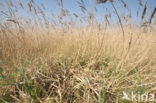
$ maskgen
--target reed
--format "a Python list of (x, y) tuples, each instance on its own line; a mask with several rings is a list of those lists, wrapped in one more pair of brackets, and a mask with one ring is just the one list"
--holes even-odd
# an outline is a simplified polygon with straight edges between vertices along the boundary
[[(53, 14), (50, 19), (46, 13), (46, 5), (42, 4), (37, 4), (35, 0), (31, 0), (24, 4), (19, 0), (16, 3), (10, 0), (9, 0), (4, 3), (0, 3), (0, 6), (7, 4), (8, 12), (1, 11), (1, 15), (0, 18), (5, 18), (0, 21), (0, 102), (5, 103), (112, 103), (116, 102), (123, 103), (132, 103), (132, 101), (128, 101), (122, 100), (122, 91), (129, 90), (138, 93), (155, 93), (156, 87), (155, 88), (156, 58), (155, 50), (156, 52), (156, 31), (151, 29), (145, 32), (138, 26), (130, 22), (124, 23), (122, 15), (125, 15), (124, 19), (128, 21), (130, 17), (124, 14), (120, 15), (113, 0), (97, 0), (95, 7), (101, 4), (110, 3), (114, 9), (115, 14), (109, 13), (102, 18), (104, 18), (104, 22), (96, 20), (96, 10), (91, 5), (92, 11), (89, 11), (83, 0), (77, 1), (77, 5), (82, 11), (83, 16), (78, 13), (71, 14), (69, 9), (64, 7), (64, 0), (55, 0), (56, 4), (60, 7), (60, 14)], [(152, 28), (156, 27), (155, 22), (154, 24), (155, 17), (154, 17), (156, 9), (154, 9), (150, 15), (149, 23)], [(143, 12), (138, 10), (138, 14), (142, 13), (141, 18), (144, 20), (148, 7), (145, 3)], [(116, 15), (118, 19), (119, 24), (113, 24), (112, 22), (111, 15)], [(21, 15), (17, 15), (19, 10), (23, 10), (23, 12), (27, 12), (31, 17), (31, 18)], [(119, 0), (124, 9), (129, 9), (125, 1)], [(142, 2), (139, 0), (140, 6), (143, 6)], [(81, 21), (80, 23), (73, 20)], [(145, 28), (149, 28), (148, 24)], [(92, 20), (92, 26), (90, 26), (91, 22)]]

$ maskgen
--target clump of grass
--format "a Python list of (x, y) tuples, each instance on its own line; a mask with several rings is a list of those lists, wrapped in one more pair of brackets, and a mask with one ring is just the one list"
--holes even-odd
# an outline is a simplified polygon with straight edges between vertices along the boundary
[[(133, 102), (122, 100), (122, 91), (134, 91), (142, 93), (155, 92), (155, 76), (156, 57), (155, 52), (156, 50), (155, 31), (143, 33), (140, 29), (134, 26), (126, 27), (121, 23), (121, 19), (114, 5), (112, 0), (111, 1), (122, 28), (125, 33), (116, 27), (111, 26), (111, 21), (108, 20), (108, 16), (105, 16), (107, 24), (98, 26), (93, 23), (91, 27), (89, 22), (87, 26), (83, 26), (79, 29), (74, 21), (68, 21), (66, 17), (72, 17), (63, 6), (63, 1), (57, 0), (58, 5), (61, 6), (62, 14), (57, 16), (53, 16), (53, 22), (51, 23), (46, 17), (44, 11), (46, 8), (42, 3), (42, 7), (37, 6), (34, 0), (30, 0), (27, 5), (30, 13), (33, 17), (34, 22), (31, 25), (31, 21), (27, 18), (22, 17), (22, 20), (15, 16), (16, 12), (12, 11), (16, 8), (12, 2), (8, 5), (12, 15), (7, 15), (9, 19), (0, 23), (0, 98), (0, 102), (25, 103), (36, 103), (40, 102), (49, 103), (83, 103), (87, 102), (92, 103), (111, 103), (118, 102), (122, 103)], [(83, 12), (87, 12), (85, 5), (83, 0), (78, 2)], [(20, 0), (18, 0), (18, 4), (21, 9), (26, 9)], [(78, 19), (83, 19), (78, 14), (74, 13), (75, 17)], [(99, 0), (98, 3), (107, 3), (106, 0)], [(127, 5), (122, 1), (126, 9)], [(154, 13), (152, 13), (151, 18), (153, 18)], [(92, 22), (96, 21), (94, 17)], [(123, 41), (123, 33), (124, 35), (124, 44)], [(96, 26), (98, 28), (92, 28)]]

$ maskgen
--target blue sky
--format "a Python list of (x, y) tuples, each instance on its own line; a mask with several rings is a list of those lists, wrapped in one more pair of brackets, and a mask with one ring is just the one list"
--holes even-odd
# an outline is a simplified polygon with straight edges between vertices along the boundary
[[(109, 10), (112, 18), (112, 22), (116, 22), (118, 20), (116, 14), (115, 16), (114, 10), (111, 5), (110, 2), (106, 2), (108, 3), (96, 5), (97, 12), (96, 13), (94, 9), (94, 13), (95, 13), (97, 19), (99, 20), (104, 19), (104, 15), (108, 14), (108, 12)], [(60, 7), (57, 5), (55, 0), (34, 0), (37, 5), (44, 4), (46, 9), (46, 10), (43, 11), (47, 14), (45, 15), (51, 16), (52, 13), (56, 14), (60, 14)], [(141, 14), (143, 10), (143, 7), (140, 7), (140, 14), (139, 18), (136, 17), (137, 13), (137, 9), (139, 8), (138, 1), (138, 0), (124, 0), (128, 6), (132, 16), (132, 22), (141, 21)], [(85, 16), (84, 12), (83, 14), (77, 2), (81, 0), (63, 0), (63, 4), (65, 9), (67, 9), (70, 13), (71, 14), (75, 13), (79, 15)], [(148, 20), (152, 11), (156, 6), (156, 0), (141, 0), (140, 1), (144, 2), (143, 3), (143, 4), (147, 1), (147, 5), (148, 7), (146, 16)], [(118, 11), (121, 16), (124, 13), (128, 13), (126, 9), (124, 8), (123, 4), (122, 4), (117, 0), (113, 0), (115, 1), (114, 4)], [(10, 1), (8, 0), (0, 0), (0, 3), (4, 5), (2, 6), (0, 6), (0, 11), (6, 11), (8, 10), (6, 5), (6, 1)], [(84, 0), (86, 8), (87, 8), (88, 12), (90, 12), (90, 0)], [(18, 14), (21, 15), (27, 15), (27, 12), (22, 12), (24, 11), (20, 8), (17, 10), (19, 10)], [(31, 0), (21, 0), (22, 4), (27, 8), (27, 6), (26, 4)], [(19, 0), (11, 0), (15, 5), (17, 5), (17, 1)], [(94, 4), (96, 1), (97, 0), (93, 0)], [(156, 17), (155, 15), (154, 19)], [(107, 7), (107, 12), (106, 10)], [(95, 7), (94, 5), (93, 7)]]

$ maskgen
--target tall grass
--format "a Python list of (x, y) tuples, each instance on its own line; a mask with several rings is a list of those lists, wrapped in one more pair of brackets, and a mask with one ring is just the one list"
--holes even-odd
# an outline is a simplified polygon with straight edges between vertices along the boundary
[[(6, 2), (10, 13), (6, 14), (1, 12), (6, 19), (0, 22), (0, 102), (5, 103), (17, 103), (15, 102), (24, 103), (39, 103), (37, 102), (46, 103), (116, 103), (114, 102), (124, 103), (129, 102), (122, 100), (122, 91), (131, 91), (143, 93), (155, 93), (156, 87), (155, 77), (156, 69), (156, 31), (147, 28), (146, 33), (140, 28), (132, 24), (121, 24), (121, 19), (117, 11), (116, 13), (119, 17), (120, 25), (124, 31), (124, 43), (123, 40), (123, 33), (118, 26), (111, 26), (107, 18), (107, 22), (102, 25), (98, 24), (94, 18), (87, 18), (93, 22), (92, 27), (90, 27), (90, 21), (87, 25), (83, 22), (81, 27), (72, 20), (67, 19), (72, 17), (63, 6), (63, 1), (57, 1), (57, 4), (61, 7), (62, 13), (61, 15), (53, 15), (52, 22), (49, 20), (44, 11), (44, 5), (40, 6), (36, 5), (34, 0), (30, 0), (28, 3), (29, 11), (33, 18), (17, 17), (15, 9), (16, 7), (11, 0)], [(78, 2), (83, 12), (88, 12), (83, 1)], [(27, 11), (20, 0), (18, 0), (18, 7), (23, 10)], [(82, 22), (86, 21), (75, 13), (76, 18)], [(153, 11), (150, 21), (151, 22), (154, 17), (154, 13)], [(154, 29), (155, 24), (151, 25)], [(114, 8), (116, 10), (115, 5)]]

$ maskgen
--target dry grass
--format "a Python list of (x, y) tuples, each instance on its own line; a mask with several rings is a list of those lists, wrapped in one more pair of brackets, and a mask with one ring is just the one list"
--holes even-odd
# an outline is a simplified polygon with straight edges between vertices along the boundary
[[(76, 28), (73, 24), (64, 26), (65, 22), (62, 23), (63, 27), (55, 28), (50, 24), (46, 18), (44, 18), (46, 27), (40, 27), (36, 24), (32, 26), (30, 25), (30, 21), (20, 22), (15, 16), (4, 23), (1, 21), (0, 28), (0, 102), (9, 103), (7, 102), (16, 103), (66, 103), (113, 103), (117, 102), (122, 103), (126, 103), (129, 101), (122, 101), (122, 91), (126, 90), (143, 93), (156, 93), (156, 75), (155, 77), (156, 69), (156, 53), (155, 55), (156, 47), (156, 31), (152, 30), (144, 32), (138, 27), (132, 26), (126, 26), (122, 24), (124, 32), (124, 41), (123, 38), (123, 31), (116, 27), (106, 26), (98, 26), (93, 24), (91, 28), (87, 27)], [(29, 4), (29, 9), (32, 10), (33, 0)], [(23, 4), (19, 1), (20, 6), (24, 9)], [(40, 13), (44, 16), (44, 11)], [(70, 25), (72, 28), (69, 29)]]

